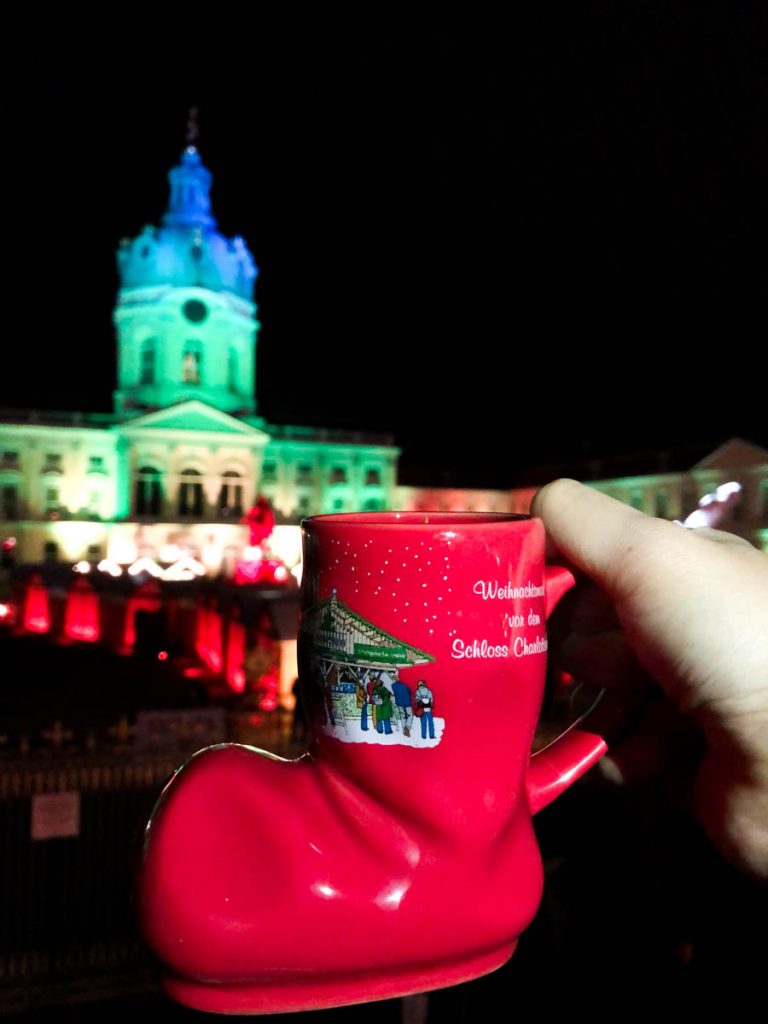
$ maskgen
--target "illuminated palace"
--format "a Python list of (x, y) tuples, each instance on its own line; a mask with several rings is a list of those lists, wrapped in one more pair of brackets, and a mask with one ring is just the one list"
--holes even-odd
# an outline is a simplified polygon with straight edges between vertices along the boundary
[[(6, 412), (0, 420), (0, 541), (13, 545), (18, 564), (58, 560), (130, 566), (143, 556), (169, 568), (180, 556), (197, 558), (209, 573), (230, 572), (248, 540), (241, 519), (260, 494), (272, 504), (277, 524), (271, 538), (272, 553), (293, 567), (300, 559), (298, 520), (311, 513), (359, 510), (407, 509), (527, 511), (534, 487), (505, 491), (472, 491), (397, 486), (398, 449), (389, 440), (311, 428), (270, 425), (256, 414), (255, 359), (258, 325), (254, 291), (257, 268), (243, 238), (226, 238), (217, 229), (210, 202), (211, 176), (193, 145), (169, 173), (170, 197), (160, 228), (146, 227), (138, 237), (123, 242), (118, 253), (120, 287), (114, 313), (119, 359), (112, 414)], [(734, 439), (685, 472), (653, 472), (629, 477), (608, 471), (592, 485), (655, 516), (681, 519), (720, 484), (734, 480), (741, 485), (741, 499), (723, 524), (768, 549), (768, 451)], [(576, 467), (555, 467), (552, 474), (581, 475)], [(586, 476), (601, 476), (594, 465)]]
[(217, 229), (210, 202), (211, 175), (192, 145), (169, 174), (170, 198), (160, 228), (147, 226), (138, 237), (123, 241), (118, 252), (120, 288), (114, 313), (118, 350), (117, 386), (113, 414), (10, 413), (0, 422), (0, 518), (13, 525), (17, 561), (33, 563), (49, 559), (131, 562), (142, 555), (169, 562), (180, 550), (196, 556), (211, 574), (230, 567), (246, 540), (240, 521), (260, 493), (272, 503), (278, 524), (272, 538), (273, 549), (291, 565), (299, 559), (297, 521), (311, 512), (388, 509), (394, 505), (398, 452), (389, 439), (369, 439), (361, 435), (268, 424), (256, 414), (255, 361), (258, 321), (253, 289), (258, 270), (243, 238), (226, 238)]

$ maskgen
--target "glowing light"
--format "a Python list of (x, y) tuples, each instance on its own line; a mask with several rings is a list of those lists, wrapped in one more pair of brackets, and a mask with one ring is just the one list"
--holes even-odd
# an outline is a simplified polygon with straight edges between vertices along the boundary
[(289, 573), (286, 567), (278, 564), (274, 571), (274, 578), (279, 581), (282, 581), (288, 578)]
[(162, 579), (175, 581), (182, 580), (187, 581), (206, 574), (205, 566), (191, 556), (188, 555), (181, 558), (162, 572)]
[(242, 558), (247, 561), (260, 561), (264, 555), (261, 547), (257, 545), (249, 545), (244, 548)]
[(36, 633), (47, 633), (50, 627), (50, 617), (48, 597), (47, 591), (39, 577), (33, 577), (28, 584), (24, 606), (24, 629), (29, 632)]
[(171, 544), (161, 546), (159, 554), (159, 558), (161, 562), (170, 563), (176, 562), (182, 555), (181, 549), (177, 545)]
[(276, 709), (278, 705), (277, 692), (278, 694), (278, 679), (277, 675), (273, 670), (260, 676), (257, 683), (257, 688), (261, 693), (258, 703), (259, 708), (266, 711), (270, 711)]
[(15, 548), (17, 543), (16, 538), (10, 537), (5, 539), (2, 543), (2, 550), (6, 552), (11, 551)]
[(82, 560), (75, 564), (73, 568), (75, 572), (82, 574), (86, 574), (91, 571), (91, 567), (90, 563), (84, 560)]
[(136, 560), (138, 553), (135, 542), (129, 537), (117, 535), (119, 536), (110, 536), (107, 553), (107, 559), (120, 564), (125, 564), (132, 563)]
[(106, 573), (114, 577), (118, 577), (122, 575), (122, 567), (115, 562), (109, 559), (102, 559), (97, 566), (98, 571)]
[(142, 573), (146, 573), (152, 576), (157, 577), (161, 576), (163, 572), (162, 568), (152, 559), (147, 556), (142, 556), (133, 563), (127, 570), (130, 575), (136, 576)]
[(221, 617), (214, 609), (204, 606), (199, 606), (197, 615), (195, 649), (198, 655), (205, 664), (215, 672), (220, 671), (222, 664), (222, 624)]
[(169, 656), (168, 652), (164, 650), (160, 650), (157, 654), (157, 659), (160, 661), (164, 661), (168, 660)]
[(182, 674), (186, 678), (201, 678), (204, 674), (204, 670), (198, 666), (189, 666), (184, 668)]
[(691, 513), (683, 520), (681, 525), (690, 528), (706, 527), (713, 528), (719, 523), (727, 509), (731, 507), (738, 502), (743, 487), (737, 481), (731, 481), (720, 485), (712, 492), (706, 494), (698, 501), (698, 508)]
[(65, 635), (71, 639), (88, 642), (98, 641), (100, 631), (99, 616), (99, 597), (93, 590), (88, 581), (81, 577), (74, 582), (67, 596), (64, 629)]
[(270, 536), (270, 549), (272, 556), (283, 562), (291, 568), (301, 561), (301, 532), (300, 527), (292, 525), (277, 525)]
[(302, 578), (303, 570), (303, 563), (299, 562), (301, 563), (296, 564), (291, 571), (291, 574), (300, 586)]
[(228, 622), (225, 673), (227, 682), (235, 692), (242, 693), (245, 688), (246, 680), (243, 665), (245, 657), (245, 629), (242, 622), (234, 620)]
[(10, 619), (12, 615), (12, 610), (10, 606), (4, 603), (0, 603), (0, 622), (5, 621)]

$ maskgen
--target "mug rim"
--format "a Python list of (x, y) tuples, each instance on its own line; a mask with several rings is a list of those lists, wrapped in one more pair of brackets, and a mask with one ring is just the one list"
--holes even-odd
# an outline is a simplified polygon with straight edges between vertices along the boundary
[(486, 512), (400, 511), (390, 511), (333, 513), (310, 516), (302, 520), (300, 525), (303, 529), (326, 525), (333, 526), (376, 528), (391, 529), (404, 526), (418, 528), (443, 528), (475, 526), (496, 526), (504, 523), (531, 522), (534, 517), (520, 513)]

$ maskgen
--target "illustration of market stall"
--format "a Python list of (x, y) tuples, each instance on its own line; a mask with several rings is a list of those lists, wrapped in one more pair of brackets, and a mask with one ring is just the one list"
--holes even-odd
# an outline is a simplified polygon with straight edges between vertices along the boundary
[[(324, 724), (324, 730), (343, 740), (357, 742), (401, 742), (421, 746), (416, 732), (412, 729), (416, 699), (411, 687), (399, 678), (399, 670), (435, 661), (434, 657), (380, 629), (344, 604), (334, 591), (330, 597), (310, 608), (302, 616), (300, 639), (300, 659), (305, 688), (305, 699)], [(428, 693), (430, 702), (428, 709), (431, 718), (432, 692), (421, 684), (416, 692)], [(438, 742), (440, 737), (431, 736), (431, 741)]]

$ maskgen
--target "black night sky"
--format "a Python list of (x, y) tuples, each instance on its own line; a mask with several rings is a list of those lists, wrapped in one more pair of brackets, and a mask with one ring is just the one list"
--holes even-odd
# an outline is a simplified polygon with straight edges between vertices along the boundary
[(592, 1), (510, 23), (460, 6), (421, 22), (385, 7), (361, 20), (343, 5), (251, 15), (249, 25), (190, 25), (180, 35), (137, 24), (88, 44), (71, 21), (22, 53), (21, 70), (5, 71), (3, 157), (6, 316), (0, 404), (108, 411), (116, 372), (111, 310), (117, 285), (113, 254), (120, 238), (159, 220), (167, 197), (166, 173), (183, 149), (187, 107), (200, 106), (202, 157), (214, 174), (213, 206), (223, 232), (244, 235), (259, 265), (258, 409), (268, 420), (392, 432), (403, 449), (402, 480), (504, 486), (524, 481), (526, 465), (674, 445), (715, 444), (735, 434), (766, 444), (765, 390), (768, 144), (767, 29), (762, 5), (729, 5), (713, 14), (666, 3), (600, 3)]

